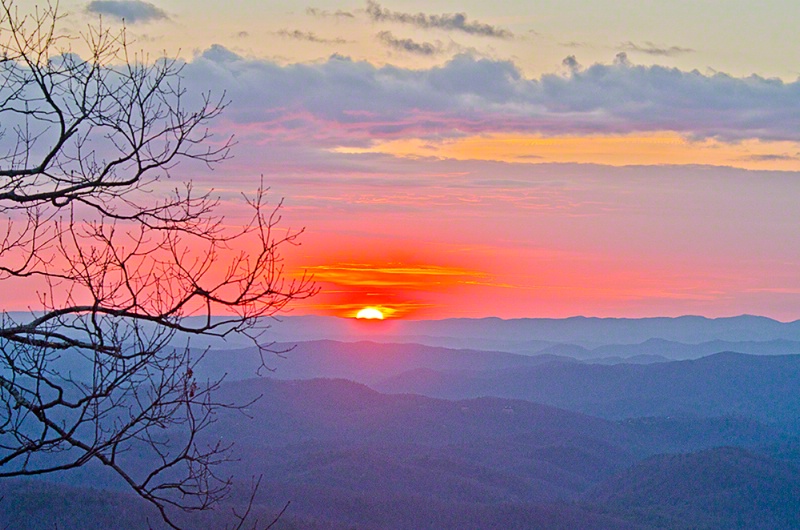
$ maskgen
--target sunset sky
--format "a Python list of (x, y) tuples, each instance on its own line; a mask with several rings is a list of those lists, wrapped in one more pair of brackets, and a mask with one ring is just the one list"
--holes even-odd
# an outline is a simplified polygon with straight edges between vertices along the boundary
[(126, 24), (134, 48), (156, 58), (165, 52), (186, 61), (185, 83), (192, 92), (225, 92), (232, 104), (214, 125), (218, 137), (235, 134), (234, 157), (210, 172), (184, 164), (173, 171), (173, 178), (192, 178), (199, 186), (213, 187), (224, 200), (228, 222), (236, 224), (240, 192), (255, 190), (262, 174), (275, 201), (284, 197), (283, 227), (306, 227), (301, 246), (285, 250), (288, 273), (313, 272), (322, 293), (296, 308), (294, 312), (350, 316), (366, 305), (382, 308), (388, 316), (412, 318), (481, 317), (651, 316), (759, 314), (785, 320), (800, 319), (800, 50), (797, 34), (800, 3), (793, 1), (698, 0), (693, 2), (568, 0), (534, 1), (236, 1), (162, 0), (146, 1), (61, 1), (65, 31), (76, 33), (102, 15), (105, 25)]

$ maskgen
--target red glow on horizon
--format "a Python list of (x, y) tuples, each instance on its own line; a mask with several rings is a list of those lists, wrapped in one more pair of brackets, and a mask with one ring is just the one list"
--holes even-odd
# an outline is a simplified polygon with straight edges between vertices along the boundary
[(460, 285), (476, 282), (485, 277), (485, 273), (451, 265), (436, 265), (412, 261), (370, 262), (364, 260), (357, 262), (339, 262), (331, 261), (303, 268), (309, 273), (320, 288), (319, 294), (306, 306), (323, 314), (352, 318), (367, 319), (367, 313), (377, 320), (379, 314), (386, 319), (424, 316), (425, 311), (432, 307), (431, 299), (438, 294), (451, 292)]

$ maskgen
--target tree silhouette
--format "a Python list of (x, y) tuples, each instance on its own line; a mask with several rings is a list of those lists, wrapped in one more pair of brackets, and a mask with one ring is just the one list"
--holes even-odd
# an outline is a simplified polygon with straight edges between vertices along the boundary
[[(265, 320), (296, 299), (312, 295), (314, 289), (307, 279), (289, 280), (284, 277), (279, 250), (295, 242), (299, 232), (277, 230), (278, 208), (268, 207), (263, 186), (245, 202), (253, 216), (246, 226), (227, 227), (211, 194), (196, 192), (190, 182), (168, 192), (166, 181), (177, 162), (191, 160), (213, 165), (228, 157), (232, 142), (212, 136), (206, 126), (226, 107), (225, 97), (187, 93), (181, 83), (181, 62), (168, 59), (153, 61), (131, 54), (123, 32), (91, 27), (77, 39), (59, 33), (60, 13), (51, 3), (28, 15), (20, 15), (13, 0), (0, 0), (0, 208), (5, 218), (0, 233), (0, 286), (7, 292), (37, 292), (38, 304), (25, 313), (3, 312), (0, 327), (0, 477), (39, 475), (99, 462), (115, 472), (139, 495), (154, 504), (173, 528), (172, 510), (204, 510), (226, 497), (231, 479), (215, 475), (214, 465), (226, 460), (229, 446), (200, 442), (197, 435), (214, 420), (215, 411), (234, 405), (215, 402), (213, 394), (220, 381), (198, 381), (193, 373), (200, 355), (189, 348), (188, 337), (245, 334), (259, 346), (263, 365), (268, 348), (259, 340)], [(87, 50), (85, 60), (70, 50), (75, 41)]]

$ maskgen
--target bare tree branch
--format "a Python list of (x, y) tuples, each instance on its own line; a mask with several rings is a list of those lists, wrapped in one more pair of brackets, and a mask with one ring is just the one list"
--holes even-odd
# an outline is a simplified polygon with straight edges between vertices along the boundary
[[(280, 251), (295, 244), (301, 232), (278, 229), (280, 205), (269, 207), (263, 184), (242, 202), (253, 213), (247, 225), (231, 228), (224, 223), (211, 192), (197, 193), (190, 182), (166, 196), (156, 194), (157, 186), (180, 161), (191, 160), (213, 165), (228, 158), (233, 139), (214, 140), (207, 127), (227, 106), (225, 96), (201, 95), (198, 106), (189, 109), (179, 61), (131, 56), (125, 33), (90, 27), (81, 37), (89, 52), (85, 60), (69, 50), (70, 39), (58, 32), (58, 5), (48, 4), (29, 15), (19, 15), (15, 0), (0, 0), (0, 209), (7, 217), (0, 231), (0, 282), (37, 291), (40, 304), (27, 318), (4, 312), (0, 317), (0, 478), (47, 474), (100, 462), (158, 509), (167, 524), (177, 529), (173, 513), (211, 509), (229, 494), (232, 478), (216, 475), (215, 468), (229, 458), (229, 445), (201, 443), (199, 434), (214, 421), (219, 410), (238, 406), (213, 399), (221, 381), (198, 380), (194, 372), (202, 355), (186, 345), (192, 336), (224, 337), (241, 333), (253, 339), (265, 368), (270, 347), (260, 340), (268, 320), (295, 300), (315, 294), (310, 278), (286, 279)], [(235, 514), (236, 528), (242, 528), (250, 512), (250, 505), (243, 515)]]

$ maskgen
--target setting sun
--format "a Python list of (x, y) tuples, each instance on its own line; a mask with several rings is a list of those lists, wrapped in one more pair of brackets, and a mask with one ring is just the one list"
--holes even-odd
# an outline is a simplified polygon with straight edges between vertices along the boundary
[(379, 309), (372, 307), (367, 307), (360, 310), (356, 315), (356, 319), (380, 320), (384, 320), (384, 315)]

